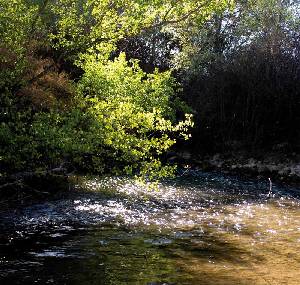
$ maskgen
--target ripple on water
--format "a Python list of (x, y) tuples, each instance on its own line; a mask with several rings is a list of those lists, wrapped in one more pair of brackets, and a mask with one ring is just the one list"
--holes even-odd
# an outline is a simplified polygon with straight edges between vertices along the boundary
[[(272, 197), (268, 197), (268, 184), (264, 182), (242, 181), (236, 178), (193, 172), (191, 176), (159, 184), (156, 191), (140, 185), (131, 180), (123, 178), (83, 178), (76, 192), (66, 197), (25, 208), (18, 212), (12, 212), (2, 217), (1, 224), (5, 226), (6, 236), (1, 244), (5, 248), (11, 244), (18, 249), (18, 242), (28, 241), (28, 253), (35, 262), (60, 259), (69, 260), (78, 259), (83, 257), (88, 259), (95, 254), (100, 259), (99, 264), (107, 264), (111, 258), (114, 264), (121, 260), (124, 268), (130, 268), (122, 258), (127, 256), (128, 261), (139, 262), (142, 269), (149, 263), (154, 268), (156, 261), (162, 269), (167, 264), (181, 271), (188, 283), (179, 282), (178, 284), (199, 284), (200, 273), (210, 277), (213, 283), (202, 284), (266, 284), (260, 276), (270, 276), (264, 281), (278, 285), (285, 277), (292, 285), (298, 271), (295, 269), (300, 260), (300, 207), (299, 197), (293, 194), (297, 192), (274, 185)], [(232, 277), (238, 270), (250, 283), (241, 283), (241, 278), (233, 281)], [(225, 278), (216, 281), (218, 273)], [(176, 271), (171, 273), (182, 281)], [(78, 240), (69, 240), (78, 234)], [(59, 246), (56, 241), (60, 241), (64, 246)], [(101, 253), (106, 259), (101, 260)], [(107, 226), (110, 230), (102, 230)]]

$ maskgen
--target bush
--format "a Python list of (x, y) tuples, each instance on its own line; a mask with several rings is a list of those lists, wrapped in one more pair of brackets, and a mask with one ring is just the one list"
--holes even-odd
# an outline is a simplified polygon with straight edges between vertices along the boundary
[(113, 61), (90, 58), (82, 65), (85, 73), (78, 85), (78, 91), (73, 108), (64, 110), (58, 108), (45, 112), (28, 110), (16, 113), (12, 109), (8, 110), (8, 116), (0, 128), (1, 148), (1, 163), (8, 169), (18, 169), (54, 167), (65, 162), (70, 162), (77, 168), (101, 174), (107, 172), (133, 174), (137, 174), (151, 178), (167, 176), (172, 173), (173, 167), (163, 166), (159, 159), (160, 155), (169, 149), (175, 142), (178, 135), (188, 139), (188, 128), (192, 125), (191, 116), (186, 115), (186, 120), (175, 124), (175, 111), (172, 110), (170, 100), (174, 93), (175, 83), (169, 72), (163, 73), (145, 74), (139, 67), (136, 61), (126, 62), (125, 55), (121, 55)]

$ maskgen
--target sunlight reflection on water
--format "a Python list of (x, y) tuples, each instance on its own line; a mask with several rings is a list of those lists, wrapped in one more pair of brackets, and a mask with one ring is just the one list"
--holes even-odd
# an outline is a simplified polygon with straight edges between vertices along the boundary
[[(193, 175), (159, 184), (158, 189), (154, 191), (125, 178), (91, 178), (81, 177), (76, 191), (63, 198), (28, 207), (14, 213), (10, 212), (2, 218), (2, 224), (11, 226), (14, 231), (8, 232), (2, 247), (5, 251), (11, 244), (22, 249), (25, 240), (30, 241), (28, 248), (23, 249), (27, 254), (17, 257), (25, 262), (16, 261), (8, 249), (6, 255), (11, 261), (0, 260), (0, 277), (8, 278), (11, 284), (22, 284), (23, 276), (10, 280), (11, 272), (15, 272), (15, 267), (29, 272), (28, 279), (32, 281), (33, 272), (29, 262), (40, 262), (43, 269), (54, 258), (62, 267), (55, 269), (64, 274), (51, 273), (48, 280), (62, 280), (68, 284), (91, 284), (82, 276), (76, 276), (83, 283), (76, 283), (68, 274), (69, 270), (62, 262), (80, 263), (79, 259), (87, 259), (89, 265), (88, 274), (95, 274), (104, 282), (98, 284), (151, 284), (153, 279), (161, 281), (152, 284), (282, 284), (298, 284), (300, 257), (300, 205), (299, 196), (293, 195), (299, 190), (279, 187), (274, 185), (272, 197), (268, 197), (268, 186), (266, 182), (245, 181), (215, 174), (192, 173)], [(97, 266), (108, 267), (114, 276), (102, 271)], [(201, 279), (202, 275), (210, 278)], [(17, 242), (22, 242), (21, 247)]]

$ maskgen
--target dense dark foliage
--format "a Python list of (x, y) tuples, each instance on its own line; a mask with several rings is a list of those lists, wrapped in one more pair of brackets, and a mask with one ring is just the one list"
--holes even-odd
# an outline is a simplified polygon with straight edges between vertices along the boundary
[(258, 1), (237, 1), (235, 8), (231, 11), (226, 11), (216, 15), (206, 22), (202, 28), (194, 29), (187, 35), (191, 41), (183, 46), (183, 50), (179, 59), (179, 78), (183, 82), (184, 90), (183, 95), (185, 99), (194, 110), (196, 125), (193, 134), (193, 146), (195, 151), (199, 153), (242, 150), (257, 152), (261, 150), (293, 152), (299, 150), (300, 142), (300, 88), (300, 65), (299, 56), (300, 48), (298, 2), (294, 1), (262, 0)]
[(268, 54), (254, 48), (253, 49), (231, 57), (223, 61), (212, 64), (206, 74), (199, 76), (195, 75), (185, 87), (185, 97), (188, 102), (196, 110), (196, 129), (193, 136), (194, 147), (201, 151), (219, 151), (239, 149), (273, 148), (280, 144), (284, 145), (291, 151), (299, 146), (300, 132), (300, 99), (300, 64), (297, 58), (288, 54), (281, 53), (277, 54)]

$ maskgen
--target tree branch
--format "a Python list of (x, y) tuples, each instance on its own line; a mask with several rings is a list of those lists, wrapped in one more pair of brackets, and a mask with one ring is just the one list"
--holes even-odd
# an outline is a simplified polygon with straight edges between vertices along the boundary
[(177, 24), (186, 20), (191, 16), (196, 13), (204, 7), (210, 3), (210, 1), (205, 1), (199, 5), (194, 9), (190, 11), (181, 17), (177, 19), (173, 20), (168, 20), (166, 19), (168, 15), (171, 11), (173, 7), (168, 10), (164, 17), (162, 21), (149, 27), (144, 29), (143, 31), (146, 31), (163, 27), (163, 26)]

